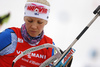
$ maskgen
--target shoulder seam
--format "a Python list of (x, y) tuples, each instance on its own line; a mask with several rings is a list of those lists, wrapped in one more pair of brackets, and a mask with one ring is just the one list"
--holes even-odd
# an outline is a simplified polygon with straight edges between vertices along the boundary
[(0, 50), (1, 51), (10, 45), (11, 43), (5, 47), (4, 48)]

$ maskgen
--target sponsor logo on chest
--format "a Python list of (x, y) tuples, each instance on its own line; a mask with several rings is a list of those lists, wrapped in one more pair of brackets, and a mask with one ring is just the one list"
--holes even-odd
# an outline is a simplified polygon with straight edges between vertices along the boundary
[[(46, 59), (46, 55), (35, 53), (28, 53), (26, 56), (29, 58), (36, 57), (37, 58)], [(22, 53), (22, 51), (16, 50), (16, 52), (18, 55)]]

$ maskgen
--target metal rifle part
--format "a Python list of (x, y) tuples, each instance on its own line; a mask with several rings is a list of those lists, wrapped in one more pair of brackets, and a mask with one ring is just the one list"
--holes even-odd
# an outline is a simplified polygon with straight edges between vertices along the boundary
[(56, 67), (59, 63), (66, 55), (66, 54), (69, 50), (69, 49), (73, 48), (72, 47), (80, 38), (87, 30), (91, 25), (98, 17), (99, 15), (100, 17), (100, 4), (95, 10), (93, 13), (97, 15), (89, 22), (89, 23), (82, 31), (76, 38), (65, 51), (59, 59), (54, 63), (54, 67)]

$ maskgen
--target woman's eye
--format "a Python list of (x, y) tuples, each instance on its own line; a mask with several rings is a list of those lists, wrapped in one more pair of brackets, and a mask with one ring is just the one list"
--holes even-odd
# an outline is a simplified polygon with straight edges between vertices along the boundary
[(44, 22), (38, 22), (38, 24), (42, 24)]
[(34, 21), (32, 20), (28, 20), (28, 22), (32, 23)]

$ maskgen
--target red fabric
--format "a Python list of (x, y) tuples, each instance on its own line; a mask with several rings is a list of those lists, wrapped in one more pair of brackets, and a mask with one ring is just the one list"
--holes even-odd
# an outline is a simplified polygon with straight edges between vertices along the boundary
[[(44, 48), (46, 49), (41, 49), (41, 50), (30, 53), (24, 56), (17, 61), (14, 65), (14, 67), (39, 67), (41, 63), (42, 63), (50, 57), (52, 56), (52, 48)], [(16, 34), (18, 39), (17, 46), (14, 52), (10, 54), (2, 56), (0, 56), (0, 67), (11, 67), (12, 66), (12, 62), (16, 56), (17, 56), (22, 52), (27, 49), (32, 47), (34, 47), (28, 44), (28, 43), (24, 41), (21, 35), (20, 28), (18, 28), (12, 27), (14, 28), (10, 28), (14, 30)], [(45, 35), (44, 36), (42, 40), (41, 40), (37, 46), (39, 46), (43, 44), (48, 43), (52, 44), (52, 39), (48, 37)]]

